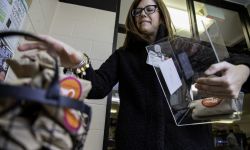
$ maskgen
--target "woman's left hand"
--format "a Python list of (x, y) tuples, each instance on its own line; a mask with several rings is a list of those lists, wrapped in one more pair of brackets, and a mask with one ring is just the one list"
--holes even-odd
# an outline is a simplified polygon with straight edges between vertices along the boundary
[[(237, 98), (242, 86), (249, 76), (250, 72), (250, 70), (248, 66), (244, 65), (234, 65), (227, 62), (219, 62), (221, 63), (214, 64), (209, 67), (205, 72), (205, 75), (207, 75), (207, 77), (202, 77), (197, 80), (197, 84), (195, 86), (199, 91), (205, 94), (222, 98)], [(220, 72), (221, 76), (216, 76), (215, 74)]]

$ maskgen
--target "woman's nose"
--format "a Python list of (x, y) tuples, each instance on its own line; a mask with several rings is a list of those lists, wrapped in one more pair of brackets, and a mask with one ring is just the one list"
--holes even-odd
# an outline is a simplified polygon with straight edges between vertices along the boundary
[(140, 16), (144, 16), (144, 17), (148, 15), (145, 13), (145, 9), (144, 11), (143, 9), (140, 15)]

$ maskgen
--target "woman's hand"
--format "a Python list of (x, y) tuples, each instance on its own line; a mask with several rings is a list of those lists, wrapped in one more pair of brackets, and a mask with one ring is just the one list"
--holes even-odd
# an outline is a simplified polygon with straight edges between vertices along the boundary
[[(38, 37), (47, 42), (48, 43), (46, 43), (35, 41), (31, 43), (27, 43), (21, 44), (18, 48), (19, 51), (24, 51), (36, 49), (41, 50), (47, 50), (49, 54), (50, 53), (55, 53), (59, 56), (61, 61), (61, 65), (64, 67), (72, 67), (78, 64), (82, 61), (83, 57), (83, 56), (81, 53), (70, 46), (58, 40), (46, 35), (40, 35)], [(27, 40), (32, 41), (34, 39), (26, 38)]]
[[(227, 62), (219, 62), (221, 63), (214, 64), (209, 67), (205, 72), (205, 75), (209, 76), (207, 77), (202, 77), (197, 80), (196, 88), (201, 92), (208, 95), (224, 98), (237, 98), (242, 86), (249, 76), (250, 68), (245, 65), (233, 65)], [(215, 76), (216, 72), (221, 74), (221, 76)]]

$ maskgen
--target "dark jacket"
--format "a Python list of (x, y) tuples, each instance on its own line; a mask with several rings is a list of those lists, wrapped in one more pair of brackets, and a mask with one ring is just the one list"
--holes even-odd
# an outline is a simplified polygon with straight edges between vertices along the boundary
[[(91, 99), (102, 98), (108, 94), (116, 83), (119, 82), (120, 109), (119, 108), (118, 123), (116, 133), (116, 142), (118, 150), (209, 150), (213, 149), (213, 142), (210, 125), (200, 125), (180, 127), (176, 126), (165, 99), (155, 73), (152, 66), (146, 64), (147, 53), (144, 47), (148, 45), (147, 42), (137, 37), (135, 37), (129, 41), (128, 47), (116, 50), (101, 66), (98, 70), (89, 69), (87, 72), (87, 79), (92, 81), (93, 88), (87, 97)], [(162, 33), (158, 32), (158, 38), (162, 38)]]

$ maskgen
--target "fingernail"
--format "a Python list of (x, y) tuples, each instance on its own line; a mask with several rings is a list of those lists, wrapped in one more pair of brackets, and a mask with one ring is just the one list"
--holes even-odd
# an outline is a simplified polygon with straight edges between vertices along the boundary
[(208, 74), (211, 72), (211, 69), (208, 69), (203, 73)]

